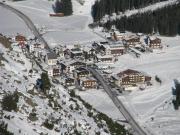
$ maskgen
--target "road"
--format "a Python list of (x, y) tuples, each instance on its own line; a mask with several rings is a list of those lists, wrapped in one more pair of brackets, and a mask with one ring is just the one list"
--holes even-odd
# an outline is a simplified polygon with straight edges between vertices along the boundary
[(108, 95), (111, 99), (118, 109), (123, 115), (127, 121), (132, 127), (134, 130), (134, 134), (137, 135), (147, 135), (147, 134), (142, 127), (138, 124), (130, 113), (123, 104), (118, 98), (118, 97), (114, 95), (110, 87), (109, 86), (107, 81), (101, 76), (99, 72), (94, 69), (90, 67), (86, 67), (96, 78), (101, 84)]
[(35, 25), (34, 24), (29, 17), (28, 18), (25, 14), (18, 10), (4, 3), (0, 2), (0, 6), (5, 8), (13, 12), (21, 18), (32, 32), (37, 39), (44, 44), (46, 49), (50, 52), (51, 50), (48, 44), (39, 32)]

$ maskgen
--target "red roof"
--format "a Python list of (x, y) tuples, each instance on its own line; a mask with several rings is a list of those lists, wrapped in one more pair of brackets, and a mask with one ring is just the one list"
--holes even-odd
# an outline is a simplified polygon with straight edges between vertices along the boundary
[(121, 77), (121, 76), (125, 75), (138, 74), (141, 72), (135, 70), (129, 69), (126, 70), (117, 74), (117, 76)]
[(26, 41), (26, 37), (25, 37), (21, 35), (17, 35), (15, 38), (16, 41)]

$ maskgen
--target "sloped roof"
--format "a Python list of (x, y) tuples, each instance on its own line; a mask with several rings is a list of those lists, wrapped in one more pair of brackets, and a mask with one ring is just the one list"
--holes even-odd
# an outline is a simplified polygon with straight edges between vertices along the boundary
[(136, 74), (140, 74), (141, 72), (135, 70), (129, 69), (126, 70), (117, 74), (117, 76), (122, 77), (120, 76), (127, 75)]
[(50, 59), (57, 59), (57, 55), (55, 53), (49, 52), (51, 53), (47, 53), (47, 58)]

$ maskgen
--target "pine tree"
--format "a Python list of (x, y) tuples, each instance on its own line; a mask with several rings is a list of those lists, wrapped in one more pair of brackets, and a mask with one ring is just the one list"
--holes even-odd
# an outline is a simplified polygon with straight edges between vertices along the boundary
[(152, 4), (162, 1), (168, 1), (166, 0), (96, 0), (95, 4), (92, 7), (93, 12), (92, 16), (96, 22), (97, 21), (98, 21), (106, 14), (110, 15), (115, 12), (115, 13), (122, 12), (123, 12), (129, 9), (133, 9), (136, 8), (134, 9), (142, 8), (151, 4)]
[(62, 0), (63, 5), (64, 9), (63, 8), (64, 12), (65, 17), (66, 16), (71, 15), (73, 11), (72, 10), (72, 4), (71, 0)]
[(53, 9), (55, 13), (62, 13), (63, 11), (63, 5), (61, 1), (57, 0), (56, 1), (54, 5), (53, 4)]
[[(113, 25), (115, 24), (116, 28), (120, 31), (124, 31), (125, 30), (130, 31), (136, 33), (141, 32), (139, 33), (144, 33), (151, 34), (155, 32), (157, 32), (161, 35), (170, 36), (175, 36), (178, 34), (180, 34), (180, 3), (177, 4), (172, 6), (170, 6), (160, 9), (155, 10), (157, 11), (140, 13), (127, 17), (125, 16), (110, 23), (109, 20), (105, 25), (104, 23), (104, 27), (108, 27), (109, 28)], [(153, 1), (149, 1), (150, 3)]]
[(44, 94), (47, 94), (47, 90), (50, 90), (51, 86), (51, 84), (47, 73), (42, 73), (41, 76), (42, 81), (42, 85), (41, 89), (43, 90)]
[(55, 4), (53, 5), (53, 9), (55, 13), (64, 13), (65, 16), (71, 15), (73, 12), (72, 8), (72, 4), (71, 0), (63, 0), (59, 1), (61, 0), (56, 0)]
[(16, 92), (12, 93), (9, 93), (4, 96), (2, 100), (2, 106), (3, 110), (10, 111), (14, 110), (15, 112), (17, 109), (17, 103), (19, 99), (18, 93)]
[(7, 130), (7, 123), (6, 125), (4, 121), (0, 121), (0, 135), (12, 135), (14, 134), (8, 131)]

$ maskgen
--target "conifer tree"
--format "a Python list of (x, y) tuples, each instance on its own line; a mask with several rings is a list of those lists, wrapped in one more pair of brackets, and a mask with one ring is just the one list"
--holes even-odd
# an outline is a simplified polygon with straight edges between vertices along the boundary
[(55, 4), (52, 6), (55, 13), (64, 13), (65, 16), (71, 15), (73, 12), (72, 8), (72, 4), (71, 0), (56, 0)]

